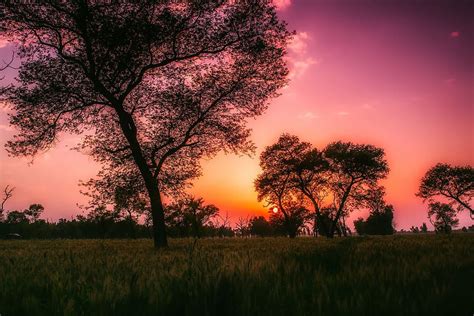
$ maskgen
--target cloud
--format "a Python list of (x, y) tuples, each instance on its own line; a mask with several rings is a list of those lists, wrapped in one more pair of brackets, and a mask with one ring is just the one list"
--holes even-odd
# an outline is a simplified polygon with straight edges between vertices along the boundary
[(290, 60), (291, 64), (290, 67), (290, 71), (289, 75), (290, 79), (302, 77), (307, 70), (312, 65), (318, 64), (318, 61), (310, 57), (300, 60)]
[(320, 117), (312, 112), (306, 112), (304, 113), (303, 113), (299, 115), (298, 116), (299, 119), (310, 120), (312, 120)]
[(338, 116), (347, 116), (351, 113), (344, 111), (340, 111), (336, 113)]
[(307, 70), (310, 66), (318, 64), (320, 61), (314, 58), (308, 54), (308, 43), (311, 39), (311, 36), (306, 32), (299, 32), (295, 34), (288, 46), (289, 55), (288, 60), (288, 64), (290, 71), (289, 78), (292, 79), (301, 77)]
[(292, 52), (299, 55), (304, 54), (306, 53), (308, 45), (308, 41), (310, 40), (310, 35), (306, 32), (298, 32), (298, 33), (294, 35), (291, 41), (288, 45), (288, 49)]
[(450, 33), (450, 37), (455, 38), (456, 38), (460, 36), (460, 32), (458, 31), (454, 31)]
[(293, 0), (273, 0), (274, 5), (275, 5), (277, 10), (282, 11), (286, 9), (291, 5), (292, 1)]

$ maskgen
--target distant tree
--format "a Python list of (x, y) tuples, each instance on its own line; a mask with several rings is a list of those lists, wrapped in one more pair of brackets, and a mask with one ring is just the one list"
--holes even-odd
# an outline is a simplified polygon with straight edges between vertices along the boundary
[(305, 227), (305, 223), (311, 218), (309, 210), (308, 210), (297, 203), (294, 204), (296, 205), (287, 207), (286, 210), (287, 215), (286, 216), (280, 211), (275, 212), (270, 210), (269, 222), (272, 227), (276, 231), (280, 232), (292, 238), (296, 237), (299, 232)]
[(248, 236), (250, 233), (249, 222), (249, 218), (247, 217), (248, 218), (239, 217), (236, 223), (235, 232), (237, 236), (242, 237)]
[(219, 150), (250, 153), (255, 149), (249, 138), (250, 132), (245, 125), (246, 120), (262, 114), (267, 107), (269, 99), (277, 95), (277, 90), (285, 85), (288, 72), (284, 58), (291, 33), (286, 30), (286, 24), (279, 21), (273, 5), (268, 1), (214, 1), (206, 0), (179, 3), (156, 1), (135, 3), (78, 1), (29, 3), (25, 2), (1, 2), (0, 35), (17, 40), (20, 57), (18, 84), (0, 89), (0, 97), (13, 105), (14, 112), (9, 121), (18, 131), (16, 138), (6, 144), (12, 155), (33, 156), (52, 147), (62, 133), (87, 134), (79, 148), (88, 153), (103, 166), (97, 183), (91, 185), (95, 190), (101, 185), (112, 185), (117, 182), (138, 183), (141, 193), (146, 195), (151, 214), (155, 247), (167, 247), (162, 194), (171, 195), (184, 189), (200, 172), (199, 162), (202, 157), (215, 155)]
[(357, 234), (361, 236), (366, 234), (367, 229), (366, 228), (366, 223), (364, 219), (360, 217), (354, 221), (354, 227), (357, 233)]
[(435, 202), (435, 198), (439, 197), (447, 199), (451, 205), (456, 205), (457, 210), (460, 211), (466, 209), (470, 212), (470, 216), (474, 219), (474, 211), (470, 204), (470, 200), (474, 197), (474, 168), (471, 166), (453, 166), (440, 163), (428, 170), (422, 179), (417, 196), (421, 197), (424, 201)]
[(414, 233), (419, 233), (420, 231), (418, 227), (416, 226), (411, 226), (410, 229), (411, 232)]
[(217, 207), (211, 204), (205, 206), (203, 198), (186, 197), (178, 200), (166, 206), (165, 210), (166, 218), (169, 227), (178, 229), (182, 235), (196, 237), (194, 238), (199, 238), (203, 236), (203, 231), (205, 226), (211, 224), (211, 220), (217, 216), (218, 216), (219, 210)]
[(147, 206), (146, 199), (142, 196), (140, 196), (134, 188), (130, 186), (125, 187), (115, 186), (114, 205), (114, 211), (119, 218), (124, 218), (128, 225), (130, 230), (130, 236), (134, 238), (136, 237), (136, 233), (135, 228), (137, 222), (140, 216), (147, 210)]
[(9, 199), (13, 196), (13, 192), (15, 188), (8, 185), (7, 185), (4, 189), (2, 201), (0, 207), (0, 221), (2, 221), (4, 217), (5, 205), (8, 199)]
[(427, 233), (428, 231), (428, 229), (426, 223), (423, 223), (421, 227), (420, 225), (420, 231), (423, 233)]
[(382, 209), (372, 210), (369, 216), (366, 221), (367, 222), (366, 226), (367, 234), (374, 235), (390, 235), (394, 233), (393, 220), (393, 216), (394, 210), (392, 205), (385, 205)]
[(213, 230), (213, 231), (214, 232), (209, 235), (215, 236), (222, 237), (231, 237), (235, 235), (234, 231), (230, 225), (230, 218), (227, 212), (226, 212), (225, 216), (222, 216), (218, 213), (215, 217), (215, 219), (210, 226)]
[[(359, 145), (351, 143), (336, 142), (329, 145), (321, 152), (311, 147), (309, 143), (301, 142), (298, 137), (287, 134), (282, 134), (276, 143), (265, 148), (260, 157), (260, 165), (262, 172), (255, 181), (255, 186), (260, 201), (265, 200), (270, 205), (276, 205), (281, 211), (286, 222), (290, 223), (289, 207), (285, 205), (301, 201), (299, 208), (309, 204), (313, 207), (316, 231), (328, 237), (333, 237), (336, 232), (346, 236), (349, 230), (344, 222), (350, 211), (366, 204), (367, 197), (373, 191), (379, 190), (378, 181), (386, 177), (388, 168), (383, 149), (368, 145)], [(326, 199), (334, 202), (328, 206), (322, 206)]]
[(24, 212), (29, 222), (36, 222), (39, 218), (44, 210), (44, 207), (40, 204), (31, 204), (28, 209), (24, 210)]
[[(393, 220), (393, 206), (389, 205), (384, 205), (383, 207), (371, 210), (369, 215), (367, 219), (359, 218), (353, 222), (358, 235), (390, 235), (394, 233)], [(413, 226), (411, 229), (413, 233)]]
[(262, 216), (257, 216), (259, 217), (254, 217), (250, 219), (249, 224), (249, 230), (250, 234), (255, 236), (264, 237), (273, 235), (273, 229), (269, 222)]
[(450, 233), (453, 227), (456, 227), (460, 221), (456, 218), (456, 212), (450, 204), (443, 203), (437, 202), (433, 202), (429, 204), (429, 208), (428, 215), (431, 222), (435, 228), (435, 231), (441, 233)]
[(108, 209), (104, 205), (100, 205), (90, 210), (86, 217), (78, 216), (77, 219), (81, 222), (86, 223), (88, 222), (97, 225), (97, 237), (105, 238), (108, 237), (110, 231), (117, 219), (117, 214)]
[(330, 222), (328, 237), (333, 237), (338, 225), (340, 219), (344, 212), (355, 208), (360, 205), (364, 205), (366, 196), (372, 191), (379, 190), (378, 181), (386, 177), (389, 170), (385, 156), (384, 150), (370, 145), (364, 145), (354, 144), (350, 142), (335, 142), (327, 146), (323, 151), (325, 158), (329, 161), (331, 173), (329, 181), (329, 186), (332, 191), (335, 211)]
[(461, 230), (463, 231), (461, 232), (466, 232), (464, 233), (468, 232), (468, 230), (464, 225)]
[(7, 215), (6, 221), (4, 221), (8, 224), (12, 224), (29, 223), (29, 222), (28, 218), (24, 212), (20, 211), (10, 211)]
[(278, 207), (278, 212), (273, 215), (273, 223), (280, 223), (290, 238), (294, 238), (298, 230), (304, 223), (307, 217), (307, 212), (304, 206), (304, 201), (302, 193), (295, 186), (295, 179), (294, 166), (304, 152), (310, 145), (306, 143), (300, 143), (297, 137), (286, 134), (283, 134), (275, 144), (266, 147), (260, 156), (260, 166), (263, 172), (258, 175), (254, 183), (258, 196), (258, 201), (266, 201), (267, 206)]

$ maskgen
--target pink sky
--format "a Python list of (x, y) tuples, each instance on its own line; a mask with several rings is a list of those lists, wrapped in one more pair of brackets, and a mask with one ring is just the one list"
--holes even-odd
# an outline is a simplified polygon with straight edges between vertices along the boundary
[[(204, 176), (197, 180), (191, 192), (216, 205), (235, 220), (240, 216), (266, 214), (267, 210), (257, 201), (253, 186), (253, 180), (259, 172), (258, 156), (265, 146), (270, 145), (284, 132), (292, 133), (320, 148), (332, 141), (341, 140), (373, 144), (385, 148), (391, 171), (384, 184), (387, 189), (387, 200), (394, 205), (397, 230), (427, 222), (427, 208), (415, 195), (420, 179), (428, 168), (438, 162), (474, 165), (474, 132), (472, 123), (474, 116), (473, 29), (468, 2), (456, 1), (327, 1), (279, 0), (280, 15), (298, 32), (290, 48), (291, 82), (272, 103), (266, 114), (249, 123), (254, 132), (252, 137), (258, 149), (255, 157), (241, 157), (222, 154), (211, 160), (203, 162)], [(45, 205), (44, 218), (54, 219), (73, 216), (79, 212), (76, 203), (85, 203), (84, 197), (79, 193), (78, 181), (93, 176), (98, 167), (87, 157), (69, 150), (78, 138), (65, 135), (55, 149), (35, 159), (31, 166), (26, 159), (8, 157), (4, 149), (0, 151), (0, 187), (9, 184), (16, 187), (14, 198), (7, 204), (7, 209), (23, 209), (33, 202)], [(0, 146), (13, 136), (14, 130), (7, 125), (6, 109), (0, 109)], [(6, 60), (10, 58), (12, 46), (0, 39), (0, 58)], [(466, 212), (460, 216), (460, 227), (473, 224)], [(366, 214), (355, 212), (349, 221)]]

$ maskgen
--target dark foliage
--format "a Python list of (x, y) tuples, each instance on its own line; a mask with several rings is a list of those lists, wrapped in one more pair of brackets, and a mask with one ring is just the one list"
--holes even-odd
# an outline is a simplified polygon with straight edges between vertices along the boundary
[(459, 211), (468, 210), (472, 219), (474, 216), (474, 211), (469, 201), (474, 197), (474, 168), (471, 166), (452, 166), (448, 164), (439, 163), (427, 171), (423, 178), (422, 178), (417, 196), (421, 197), (424, 201), (428, 201), (431, 203), (436, 202), (435, 198), (447, 199), (450, 205), (454, 207)]
[(291, 36), (284, 23), (279, 20), (272, 4), (265, 0), (242, 1), (184, 1), (178, 4), (171, 1), (131, 2), (94, 2), (78, 0), (72, 1), (31, 3), (6, 1), (0, 3), (0, 35), (13, 39), (17, 42), (20, 59), (19, 73), (16, 84), (0, 88), (0, 97), (13, 105), (14, 113), (9, 120), (19, 133), (7, 144), (7, 148), (12, 155), (33, 156), (52, 147), (63, 133), (85, 134), (79, 149), (91, 155), (103, 167), (96, 178), (87, 183), (94, 205), (112, 204), (116, 188), (133, 187), (135, 195), (146, 202), (151, 215), (155, 247), (167, 246), (162, 196), (178, 194), (200, 175), (200, 158), (213, 156), (220, 150), (250, 154), (255, 148), (249, 139), (250, 131), (246, 126), (246, 120), (262, 114), (266, 109), (269, 101), (285, 83), (288, 72), (284, 59), (287, 43)]

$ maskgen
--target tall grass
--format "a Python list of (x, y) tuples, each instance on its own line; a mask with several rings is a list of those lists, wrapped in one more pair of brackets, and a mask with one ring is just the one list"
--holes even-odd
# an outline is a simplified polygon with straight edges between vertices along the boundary
[(473, 254), (474, 234), (459, 234), (450, 236), (402, 236), (337, 239), (333, 240), (306, 238), (292, 240), (281, 238), (237, 239), (172, 240), (170, 250), (154, 251), (150, 240), (104, 240), (0, 241), (0, 312), (1, 316), (16, 315), (297, 315), (470, 315), (474, 312), (474, 258)]

